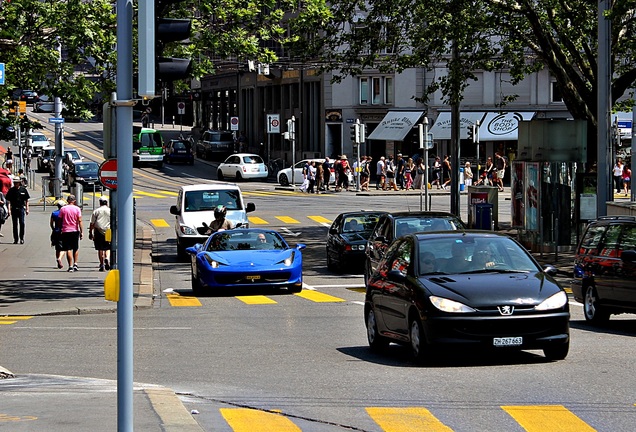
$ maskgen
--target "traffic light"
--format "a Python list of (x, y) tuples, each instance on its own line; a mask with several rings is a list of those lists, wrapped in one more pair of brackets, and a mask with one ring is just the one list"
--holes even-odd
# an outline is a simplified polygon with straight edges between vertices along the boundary
[(139, 46), (139, 82), (138, 95), (146, 99), (150, 99), (156, 96), (155, 89), (156, 79), (166, 82), (187, 78), (190, 74), (192, 67), (191, 59), (166, 57), (162, 55), (167, 43), (189, 40), (192, 24), (191, 19), (163, 18), (164, 14), (169, 13), (169, 6), (185, 1), (183, 0), (139, 0), (138, 30)]
[(476, 142), (476, 127), (473, 123), (472, 125), (468, 126), (468, 139), (474, 143)]
[(360, 124), (359, 133), (359, 142), (361, 143), (365, 143), (366, 141), (366, 125), (364, 124)]
[(360, 142), (360, 124), (355, 124), (351, 126), (350, 130), (351, 142), (357, 144), (361, 143)]

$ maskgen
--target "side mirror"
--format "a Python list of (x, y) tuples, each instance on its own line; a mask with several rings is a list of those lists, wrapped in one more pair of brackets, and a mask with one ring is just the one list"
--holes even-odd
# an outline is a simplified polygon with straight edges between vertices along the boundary
[(252, 212), (255, 211), (256, 208), (254, 203), (247, 203), (246, 209), (246, 213)]
[(543, 269), (544, 273), (545, 273), (551, 276), (556, 276), (558, 272), (558, 270), (555, 266), (551, 265), (545, 265)]
[(170, 213), (174, 215), (178, 215), (179, 213), (178, 209), (177, 209), (176, 205), (172, 205), (170, 208)]
[(296, 249), (299, 250), (305, 249), (306, 248), (306, 244), (305, 244), (300, 243), (296, 245)]
[(398, 270), (392, 270), (387, 273), (387, 276), (388, 280), (393, 282), (400, 283), (404, 282), (406, 280), (406, 276), (401, 272)]
[(338, 230), (335, 228), (330, 228), (329, 231), (330, 234), (338, 234)]

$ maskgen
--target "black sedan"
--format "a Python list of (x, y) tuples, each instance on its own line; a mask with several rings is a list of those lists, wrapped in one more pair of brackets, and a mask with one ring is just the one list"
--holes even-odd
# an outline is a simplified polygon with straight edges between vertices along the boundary
[(502, 350), (542, 349), (548, 360), (563, 360), (569, 352), (569, 310), (567, 294), (550, 275), (556, 274), (556, 268), (549, 266), (542, 268), (524, 248), (510, 237), (489, 232), (445, 232), (440, 233), (410, 234), (395, 241), (368, 282), (364, 312), (369, 346), (375, 350), (380, 350), (392, 342), (409, 345), (416, 360), (425, 361), (435, 346), (456, 346)]
[(95, 162), (90, 161), (88, 162), (79, 162), (70, 164), (67, 173), (67, 185), (70, 187), (74, 187), (78, 183), (82, 184), (84, 191), (89, 192), (101, 190), (101, 184), (98, 178), (99, 164)]
[(341, 271), (346, 268), (350, 269), (363, 266), (365, 258), (365, 250), (368, 239), (379, 218), (384, 212), (357, 211), (339, 214), (332, 224), (328, 232), (326, 248), (327, 266), (330, 270), (334, 270)]

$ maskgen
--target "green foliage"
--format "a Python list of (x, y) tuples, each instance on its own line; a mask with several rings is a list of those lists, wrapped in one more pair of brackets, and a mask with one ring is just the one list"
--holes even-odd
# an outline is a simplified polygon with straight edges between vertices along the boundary
[[(325, 28), (324, 36), (316, 45), (323, 47), (322, 57), (336, 81), (347, 75), (356, 75), (366, 68), (398, 72), (411, 67), (420, 67), (428, 69), (445, 68), (449, 74), (437, 77), (428, 87), (428, 94), (441, 89), (448, 103), (460, 101), (462, 92), (469, 82), (476, 79), (473, 71), (509, 71), (513, 85), (531, 73), (547, 68), (555, 79), (568, 108), (575, 118), (587, 119), (596, 126), (597, 48), (597, 23), (598, 3), (587, 0), (436, 0), (419, 1), (407, 0), (341, 0), (332, 4), (333, 18)], [(636, 81), (636, 22), (633, 18), (636, 0), (614, 0), (608, 17), (612, 19), (612, 64), (613, 72), (611, 101), (615, 104)], [(505, 95), (505, 100), (514, 99), (515, 95)]]

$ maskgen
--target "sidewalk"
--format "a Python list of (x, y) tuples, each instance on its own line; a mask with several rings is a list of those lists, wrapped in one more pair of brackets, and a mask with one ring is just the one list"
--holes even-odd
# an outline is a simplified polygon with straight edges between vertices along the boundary
[[(53, 250), (50, 246), (49, 218), (54, 207), (47, 204), (46, 211), (36, 198), (31, 200), (30, 213), (26, 218), (25, 244), (13, 244), (11, 220), (3, 226), (0, 242), (0, 324), (7, 324), (2, 330), (11, 332), (11, 323), (24, 316), (99, 313), (116, 313), (117, 303), (104, 300), (103, 282), (107, 272), (98, 272), (97, 254), (87, 236), (80, 243), (79, 272), (67, 273), (66, 266), (61, 270), (57, 269)], [(10, 422), (12, 432), (39, 430), (66, 432), (80, 431), (107, 432), (117, 430), (117, 381), (88, 378), (14, 373), (0, 366), (0, 398), (3, 402), (0, 411), (0, 430), (5, 422)], [(135, 383), (133, 392), (134, 428), (146, 431), (199, 432), (202, 430), (172, 390), (160, 386)], [(152, 231), (150, 227), (138, 223), (134, 254), (133, 277), (134, 309), (152, 307), (153, 284), (152, 265)], [(86, 232), (89, 224), (91, 211), (87, 206), (82, 213)], [(0, 365), (2, 360), (2, 347), (0, 351)]]

